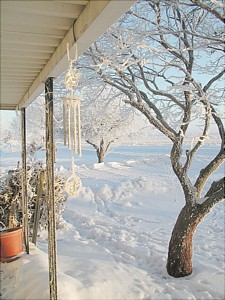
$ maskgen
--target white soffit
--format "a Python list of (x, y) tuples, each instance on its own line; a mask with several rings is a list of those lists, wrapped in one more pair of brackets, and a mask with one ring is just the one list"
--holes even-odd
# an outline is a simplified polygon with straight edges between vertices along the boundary
[(74, 33), (76, 37), (78, 49), (78, 55), (83, 52), (96, 40), (124, 13), (137, 1), (131, 0), (89, 0), (59, 1), (13, 1), (1, 0), (1, 88), (0, 109), (20, 109), (29, 105), (44, 89), (44, 83), (48, 77), (56, 77), (66, 70), (68, 66), (66, 51), (67, 42), (72, 50), (74, 43)]

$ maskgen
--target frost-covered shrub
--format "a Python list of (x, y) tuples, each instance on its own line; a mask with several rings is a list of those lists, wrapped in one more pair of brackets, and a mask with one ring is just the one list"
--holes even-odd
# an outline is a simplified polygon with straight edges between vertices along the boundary
[(0, 188), (0, 222), (1, 227), (7, 227), (9, 223), (9, 220), (10, 212), (13, 206), (15, 211), (14, 214), (14, 224), (13, 224), (15, 227), (21, 224), (22, 220), (22, 211), (21, 190), (22, 192), (20, 181), (20, 172), (18, 168), (14, 170), (9, 170), (7, 176), (1, 179)]
[[(0, 186), (0, 223), (2, 227), (8, 227), (11, 207), (12, 208), (13, 205), (15, 210), (14, 215), (14, 226), (22, 225), (22, 169), (18, 167), (14, 170), (10, 170), (3, 180), (2, 180)], [(33, 230), (34, 216), (36, 204), (38, 188), (39, 183), (40, 179), (39, 178), (41, 171), (44, 171), (44, 167), (41, 163), (37, 162), (27, 167), (27, 184), (28, 206), (28, 216), (30, 231), (31, 235)], [(55, 210), (56, 226), (60, 227), (61, 219), (62, 221), (61, 215), (64, 210), (66, 198), (66, 194), (64, 191), (65, 180), (59, 176), (55, 174)], [(47, 213), (46, 186), (46, 181), (44, 180), (42, 189), (41, 200), (40, 216), (39, 223), (39, 230), (47, 228), (47, 222), (48, 218)]]

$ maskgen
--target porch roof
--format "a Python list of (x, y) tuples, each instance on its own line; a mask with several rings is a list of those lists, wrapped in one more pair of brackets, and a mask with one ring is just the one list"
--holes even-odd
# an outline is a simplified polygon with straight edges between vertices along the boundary
[(131, 0), (105, 0), (41, 1), (11, 1), (1, 0), (1, 82), (0, 110), (11, 110), (20, 109), (29, 105), (44, 89), (44, 83), (48, 77), (56, 77), (62, 73), (68, 66), (66, 51), (66, 46), (68, 42), (71, 52), (76, 38), (78, 50), (78, 55), (83, 52), (97, 39), (124, 13), (137, 1)]

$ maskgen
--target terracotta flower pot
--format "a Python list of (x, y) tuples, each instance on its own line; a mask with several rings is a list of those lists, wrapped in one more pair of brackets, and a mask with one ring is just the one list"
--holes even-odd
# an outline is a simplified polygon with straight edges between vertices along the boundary
[(13, 258), (19, 254), (23, 251), (22, 238), (22, 230), (21, 226), (16, 228), (6, 229), (7, 230), (0, 231), (0, 258), (1, 262), (5, 262), (13, 260)]

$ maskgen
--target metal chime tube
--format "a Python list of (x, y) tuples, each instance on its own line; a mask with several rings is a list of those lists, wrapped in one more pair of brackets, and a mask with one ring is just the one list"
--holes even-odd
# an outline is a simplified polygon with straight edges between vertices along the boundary
[(68, 145), (67, 144), (67, 136), (66, 138), (67, 134), (67, 124), (66, 119), (67, 115), (66, 110), (66, 100), (64, 100), (63, 103), (63, 130), (64, 142), (64, 146)]
[(77, 120), (78, 118), (77, 122), (78, 124), (77, 123), (78, 127), (78, 155), (81, 156), (81, 128), (80, 113), (80, 103), (78, 103), (77, 110)]
[(73, 117), (73, 122), (74, 120), (73, 127), (73, 140), (74, 146), (73, 144), (74, 153), (76, 153), (76, 143), (77, 127), (77, 122), (76, 117), (77, 119), (77, 114), (76, 112), (77, 108), (75, 104), (73, 108), (73, 114), (74, 112)]
[(45, 84), (45, 92), (46, 114), (46, 173), (47, 193), (48, 215), (48, 246), (49, 268), (49, 278), (50, 296), (50, 300), (57, 300), (57, 275), (56, 256), (57, 258), (56, 251), (56, 229), (55, 212), (54, 189), (54, 153), (53, 130), (53, 78), (48, 78)]
[(69, 103), (68, 108), (68, 149), (71, 149), (71, 108)]

